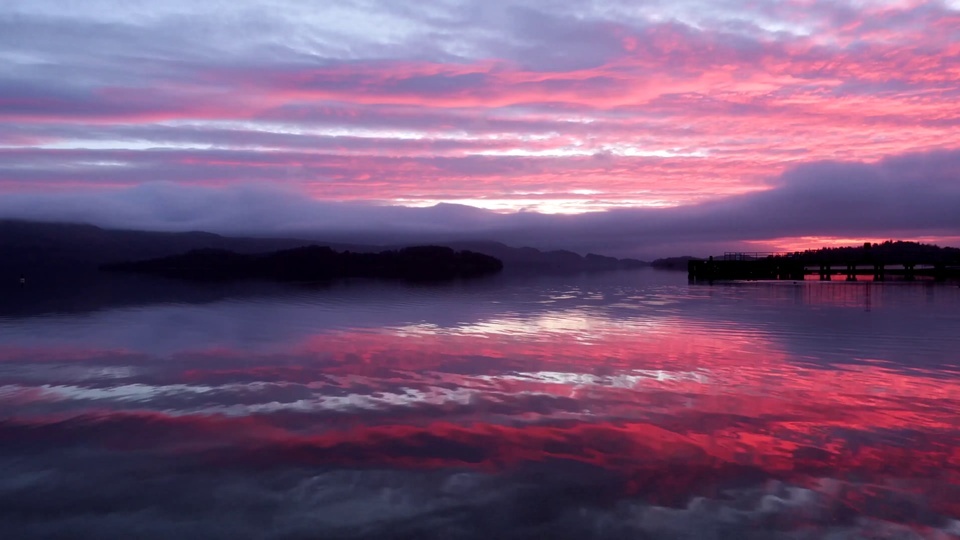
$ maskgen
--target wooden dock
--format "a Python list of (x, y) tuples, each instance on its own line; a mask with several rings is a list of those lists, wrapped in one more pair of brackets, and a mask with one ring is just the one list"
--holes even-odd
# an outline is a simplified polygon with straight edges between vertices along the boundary
[(737, 280), (786, 280), (803, 281), (808, 276), (818, 276), (821, 281), (831, 281), (836, 276), (841, 276), (848, 281), (857, 281), (858, 277), (867, 276), (873, 281), (883, 281), (891, 279), (911, 281), (921, 278), (942, 281), (949, 279), (960, 279), (960, 261), (944, 260), (929, 260), (910, 258), (882, 258), (868, 256), (844, 261), (820, 259), (808, 253), (754, 253), (728, 252), (721, 258), (710, 257), (706, 260), (689, 260), (688, 265), (688, 277), (692, 281)]

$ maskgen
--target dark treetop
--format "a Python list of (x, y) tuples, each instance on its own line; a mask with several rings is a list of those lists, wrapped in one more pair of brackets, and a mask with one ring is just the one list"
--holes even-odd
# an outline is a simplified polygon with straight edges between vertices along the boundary
[(310, 246), (261, 254), (245, 254), (219, 249), (202, 249), (190, 251), (184, 254), (141, 261), (109, 264), (102, 266), (104, 270), (136, 272), (188, 279), (203, 280), (264, 279), (284, 281), (315, 281), (335, 278), (362, 277), (413, 280), (441, 280), (466, 277), (474, 277), (497, 273), (503, 269), (501, 261), (493, 257), (469, 251), (456, 251), (448, 247), (432, 246), (419, 246), (375, 253), (338, 252), (328, 247)]
[(953, 247), (940, 247), (935, 245), (909, 241), (895, 241), (889, 240), (882, 243), (866, 243), (861, 246), (823, 248), (801, 252), (796, 255), (800, 260), (835, 263), (860, 262), (897, 263), (908, 262), (921, 264), (939, 262), (950, 264), (960, 264), (960, 249)]

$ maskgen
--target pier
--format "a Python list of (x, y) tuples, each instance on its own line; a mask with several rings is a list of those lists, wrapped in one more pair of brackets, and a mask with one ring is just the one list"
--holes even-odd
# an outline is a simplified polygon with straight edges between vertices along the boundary
[(883, 281), (891, 279), (910, 281), (920, 278), (941, 281), (953, 278), (960, 279), (960, 260), (948, 260), (944, 258), (878, 257), (870, 254), (847, 260), (820, 258), (814, 253), (800, 253), (726, 252), (722, 258), (711, 257), (706, 260), (689, 260), (688, 265), (688, 277), (692, 281), (737, 280), (806, 280), (807, 276), (816, 276), (823, 281), (832, 281), (836, 275), (847, 281), (856, 281), (860, 278), (868, 276), (871, 281)]

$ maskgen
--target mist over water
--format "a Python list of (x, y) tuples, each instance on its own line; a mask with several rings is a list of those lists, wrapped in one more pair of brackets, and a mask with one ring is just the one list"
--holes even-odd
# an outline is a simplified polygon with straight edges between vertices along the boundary
[(141, 282), (125, 297), (102, 298), (108, 288), (92, 287), (82, 302), (45, 296), (39, 285), (5, 292), (0, 331), (0, 526), (10, 538), (742, 538), (949, 538), (960, 530), (960, 287), (936, 284), (807, 282), (688, 285), (685, 274), (645, 270), (558, 277), (500, 278), (433, 286), (357, 281), (319, 287), (246, 286), (197, 287), (157, 281), (155, 295)]

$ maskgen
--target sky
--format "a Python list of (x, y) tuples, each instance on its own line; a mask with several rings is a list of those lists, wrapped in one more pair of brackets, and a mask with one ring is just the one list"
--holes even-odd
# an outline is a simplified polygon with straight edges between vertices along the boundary
[(215, 1), (5, 0), (0, 10), (0, 217), (87, 222), (110, 227), (210, 231), (233, 234), (300, 234), (377, 243), (405, 240), (491, 239), (540, 247), (644, 256), (721, 248), (790, 249), (896, 238), (960, 245), (960, 1), (669, 0), (665, 1), (351, 0), (320, 2), (249, 0)]

